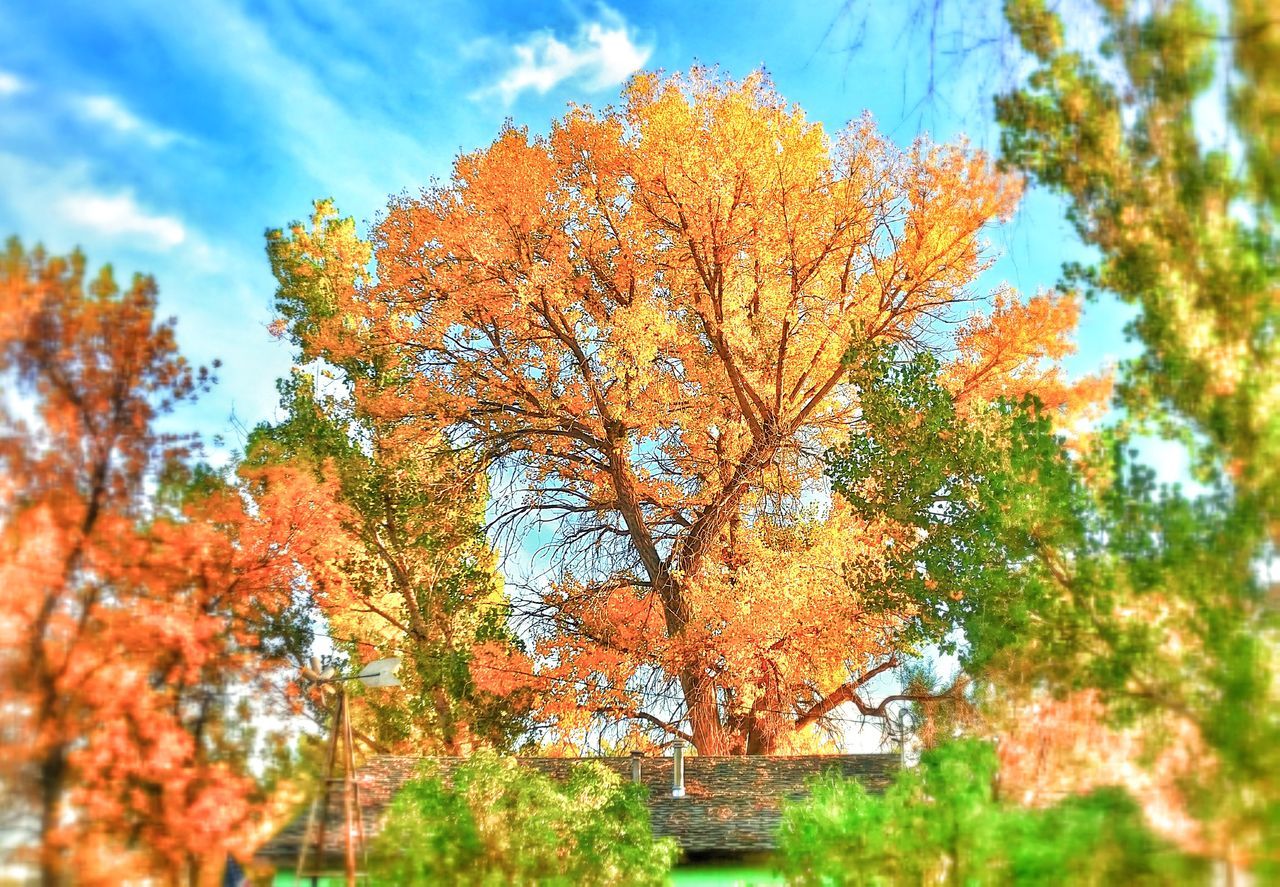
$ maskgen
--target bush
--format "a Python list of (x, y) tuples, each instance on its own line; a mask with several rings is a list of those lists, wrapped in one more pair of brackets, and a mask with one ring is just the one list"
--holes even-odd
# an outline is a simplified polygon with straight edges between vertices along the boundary
[(1150, 832), (1136, 803), (1122, 790), (1110, 788), (1065, 800), (1050, 808), (1036, 810), (1001, 804), (994, 795), (996, 757), (990, 744), (964, 740), (923, 754), (919, 768), (902, 772), (883, 796), (870, 796), (857, 782), (828, 778), (814, 783), (809, 799), (786, 806), (779, 841), (779, 865), (790, 883), (801, 885), (890, 885), (936, 883), (975, 885), (1207, 884), (1208, 868), (1202, 861), (1188, 857)]
[(642, 787), (623, 781), (616, 773), (594, 762), (574, 766), (564, 783), (491, 754), (484, 753), (455, 768), (448, 783), (426, 763), (421, 776), (405, 784), (393, 800), (384, 827), (370, 849), (370, 871), (372, 884), (401, 885), (419, 884), (546, 885), (589, 883), (663, 885), (679, 851), (672, 840), (653, 838)]

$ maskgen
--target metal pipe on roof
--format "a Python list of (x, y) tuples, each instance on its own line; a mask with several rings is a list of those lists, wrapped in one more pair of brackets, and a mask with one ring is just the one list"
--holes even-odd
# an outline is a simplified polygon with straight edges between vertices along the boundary
[(672, 744), (673, 752), (673, 781), (672, 798), (685, 798), (683, 755), (683, 740), (676, 738)]

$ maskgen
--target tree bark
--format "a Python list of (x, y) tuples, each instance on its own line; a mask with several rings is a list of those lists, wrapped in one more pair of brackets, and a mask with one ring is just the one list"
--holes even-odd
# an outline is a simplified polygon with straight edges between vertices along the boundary
[(61, 887), (64, 881), (62, 850), (56, 836), (60, 827), (61, 801), (66, 779), (66, 748), (58, 743), (46, 753), (39, 766), (40, 794), (40, 878), (42, 887)]
[(726, 755), (734, 753), (730, 734), (725, 728), (720, 713), (714, 683), (708, 676), (694, 674), (691, 669), (686, 669), (680, 676), (680, 682), (686, 703), (694, 746), (700, 755)]
[(746, 739), (745, 751), (746, 755), (772, 755), (776, 753), (780, 733), (774, 730), (760, 729), (753, 729), (748, 732)]

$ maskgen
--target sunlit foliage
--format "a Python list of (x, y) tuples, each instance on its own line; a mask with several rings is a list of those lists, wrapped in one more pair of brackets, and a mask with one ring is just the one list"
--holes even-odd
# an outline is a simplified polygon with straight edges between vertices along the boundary
[(6, 723), (0, 746), (6, 810), (17, 833), (34, 832), (37, 861), (45, 884), (62, 884), (70, 871), (85, 879), (195, 872), (208, 860), (218, 864), (244, 837), (261, 796), (247, 772), (251, 711), (240, 702), (287, 653), (291, 553), (314, 543), (308, 532), (314, 501), (288, 491), (267, 520), (249, 514), (236, 490), (209, 471), (184, 465), (185, 441), (158, 433), (154, 421), (211, 384), (207, 371), (191, 367), (177, 352), (172, 324), (155, 318), (156, 284), (142, 275), (121, 289), (108, 268), (86, 280), (84, 256), (54, 257), (10, 241), (0, 261), (0, 360), (5, 400), (0, 422), (0, 701)]
[[(1151, 4), (1118, 2), (1093, 5), (1104, 37), (1099, 58), (1066, 21), (1036, 2), (1011, 2), (1008, 22), (1035, 64), (1025, 87), (997, 101), (1006, 158), (1067, 197), (1075, 228), (1102, 256), (1095, 267), (1067, 269), (1070, 280), (1116, 295), (1140, 308), (1131, 332), (1144, 351), (1126, 371), (1121, 393), (1126, 408), (1187, 444), (1210, 495), (1192, 503), (1171, 495), (1149, 503), (1141, 488), (1116, 490), (1131, 501), (1125, 544), (1145, 546), (1130, 572), (1157, 586), (1162, 604), (1154, 620), (1168, 650), (1184, 659), (1185, 671), (1148, 700), (1159, 712), (1191, 721), (1212, 753), (1197, 782), (1196, 808), (1225, 856), (1275, 874), (1280, 832), (1280, 633), (1273, 571), (1280, 534), (1280, 398), (1280, 244), (1275, 227), (1280, 196), (1277, 156), (1280, 145), (1280, 31), (1273, 3), (1245, 0), (1224, 3), (1214, 14), (1192, 0)], [(1171, 544), (1156, 547), (1133, 534), (1145, 530)], [(1125, 615), (1148, 619), (1141, 607)]]
[(371, 852), (371, 883), (382, 885), (475, 884), (480, 885), (570, 885), (589, 883), (632, 885), (665, 885), (678, 851), (671, 838), (653, 839), (642, 787), (628, 783), (611, 770), (590, 762), (575, 766), (564, 783), (508, 760), (482, 752), (452, 770), (446, 781), (426, 764), (422, 775), (404, 785), (393, 802), (387, 821)]
[[(1122, 370), (1119, 402), (1126, 421), (1068, 452), (1034, 404), (1006, 400), (982, 423), (949, 408), (932, 366), (883, 367), (865, 404), (871, 431), (854, 437), (835, 462), (834, 475), (861, 515), (889, 514), (918, 526), (929, 540), (900, 563), (891, 587), (921, 602), (921, 615), (960, 626), (966, 666), (1017, 675), (1047, 694), (1096, 689), (1112, 728), (1145, 731), (1143, 758), (1160, 781), (1162, 762), (1194, 754), (1195, 766), (1182, 765), (1176, 789), (1200, 824), (1192, 844), (1261, 875), (1274, 870), (1280, 823), (1280, 669), (1274, 576), (1280, 431), (1274, 407), (1280, 380), (1275, 330), (1280, 303), (1275, 222), (1276, 66), (1260, 61), (1275, 49), (1276, 26), (1261, 4), (1233, 3), (1220, 23), (1193, 2), (1068, 4), (1073, 17), (1021, 0), (1007, 4), (1010, 25), (1033, 65), (1024, 87), (997, 100), (1006, 161), (1067, 196), (1070, 217), (1084, 241), (1099, 249), (1097, 265), (1068, 267), (1068, 284), (1115, 295), (1140, 309), (1130, 332), (1143, 352)], [(1198, 491), (1161, 488), (1134, 447), (1133, 428), (1162, 431), (1190, 447)], [(924, 424), (935, 442), (923, 477), (912, 461), (924, 438), (904, 443), (904, 435)], [(1206, 115), (1220, 115), (1221, 126), (1206, 127)]]
[[(244, 472), (255, 479), (253, 489), (267, 496), (279, 483), (311, 484), (324, 491), (331, 543), (326, 559), (306, 563), (311, 603), (338, 648), (356, 663), (398, 652), (402, 658), (399, 691), (363, 694), (352, 708), (357, 730), (375, 749), (464, 754), (478, 746), (506, 748), (517, 735), (526, 707), (505, 672), (530, 670), (508, 625), (508, 608), (494, 552), (484, 534), (485, 483), (433, 436), (412, 437), (417, 428), (383, 416), (375, 404), (396, 387), (395, 358), (385, 349), (330, 356), (331, 360), (281, 382), (283, 420), (255, 428), (248, 442)], [(320, 202), (309, 225), (268, 233), (268, 250), (279, 287), (277, 298), (284, 322), (298, 304), (320, 305), (323, 299), (349, 299), (366, 282), (370, 247), (356, 237), (353, 221), (338, 218), (332, 204)], [(304, 359), (314, 356), (308, 340), (293, 328)]]
[(990, 263), (980, 232), (1015, 208), (1021, 184), (964, 146), (892, 145), (865, 117), (832, 136), (778, 96), (761, 74), (736, 83), (699, 69), (684, 77), (637, 76), (617, 109), (570, 111), (544, 139), (509, 126), (490, 147), (459, 158), (449, 182), (394, 202), (374, 233), (376, 278), (358, 287), (303, 287), (286, 295), (283, 319), (308, 354), (336, 364), (358, 357), (376, 362), (378, 377), (355, 379), (351, 392), (360, 409), (397, 424), (397, 446), (444, 436), (484, 465), (524, 482), (525, 497), (500, 509), (498, 526), (516, 534), (536, 519), (552, 522), (554, 575), (543, 595), (538, 654), (542, 711), (571, 736), (602, 718), (626, 720), (657, 738), (679, 732), (706, 754), (778, 751), (846, 701), (880, 715), (884, 705), (862, 697), (872, 677), (896, 665), (909, 610), (870, 611), (862, 596), (889, 545), (911, 543), (892, 522), (864, 520), (825, 497), (821, 455), (857, 419), (859, 402), (842, 361), (851, 343), (892, 342), (945, 354), (948, 388), (963, 409), (1001, 393), (1016, 398), (1033, 391), (1068, 417), (1096, 396), (1100, 384), (1069, 385), (1052, 362), (1066, 352), (1079, 307), (1070, 295), (1039, 295), (1025, 303), (1003, 289), (984, 307), (973, 281)]
[(787, 806), (780, 835), (780, 868), (791, 885), (905, 885), (931, 883), (981, 885), (1209, 884), (1208, 865), (1183, 855), (1151, 834), (1137, 805), (1122, 790), (1104, 789), (1041, 809), (1027, 809), (1001, 802), (995, 794), (996, 752), (989, 744), (966, 740), (925, 753), (918, 768), (903, 772), (883, 796), (871, 796), (855, 781), (828, 779), (814, 783), (810, 799)]

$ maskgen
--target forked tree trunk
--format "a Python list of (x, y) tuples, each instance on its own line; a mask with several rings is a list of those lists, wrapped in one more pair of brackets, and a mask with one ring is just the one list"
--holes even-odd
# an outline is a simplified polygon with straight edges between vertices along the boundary
[(679, 677), (689, 716), (693, 743), (699, 755), (727, 755), (733, 753), (733, 742), (721, 719), (713, 682), (707, 677), (685, 673)]
[(726, 721), (715, 700), (715, 688), (712, 681), (681, 678), (690, 719), (693, 744), (700, 755), (770, 755), (776, 753), (781, 738), (795, 727), (784, 715), (777, 714), (772, 710), (754, 710), (744, 716)]

